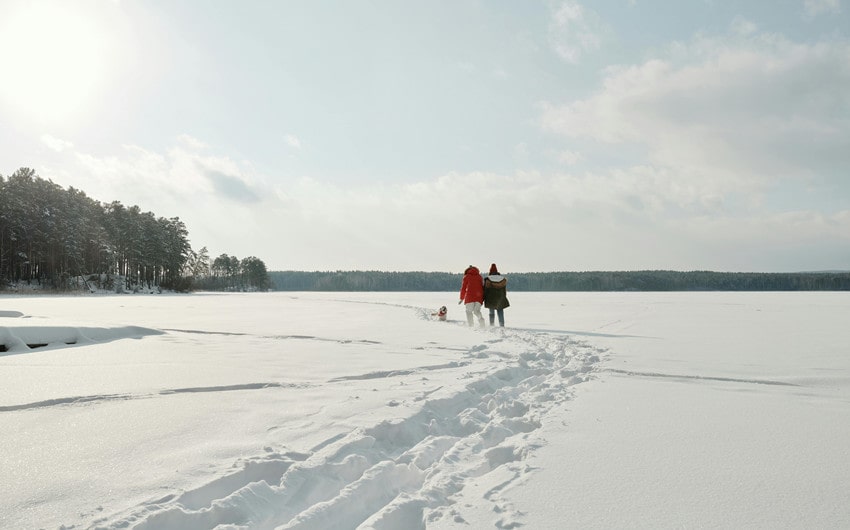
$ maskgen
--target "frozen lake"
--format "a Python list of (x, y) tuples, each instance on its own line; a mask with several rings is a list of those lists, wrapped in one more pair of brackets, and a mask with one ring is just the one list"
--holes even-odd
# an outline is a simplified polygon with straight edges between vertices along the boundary
[[(511, 293), (506, 330), (467, 328), (456, 293), (305, 293), (0, 297), (0, 491), (0, 528), (342, 528), (614, 528), (619, 527), (850, 528), (850, 293), (795, 293)], [(449, 322), (436, 322), (430, 313), (443, 304), (449, 307)]]

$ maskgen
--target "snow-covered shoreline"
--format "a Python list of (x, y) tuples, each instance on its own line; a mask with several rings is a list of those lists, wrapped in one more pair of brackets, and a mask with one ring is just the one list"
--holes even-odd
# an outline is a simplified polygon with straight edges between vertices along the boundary
[(841, 486), (850, 474), (845, 442), (850, 432), (850, 360), (846, 357), (848, 297), (845, 293), (512, 293), (507, 329), (467, 329), (460, 308), (450, 309), (449, 322), (432, 321), (430, 311), (451, 302), (455, 293), (319, 293), (203, 294), (186, 296), (2, 297), (0, 342), (14, 344), (0, 355), (0, 375), (6, 383), (0, 402), (0, 442), (5, 448), (0, 507), (0, 527), (283, 528), (398, 528), (741, 527), (841, 527), (850, 524), (850, 500)]

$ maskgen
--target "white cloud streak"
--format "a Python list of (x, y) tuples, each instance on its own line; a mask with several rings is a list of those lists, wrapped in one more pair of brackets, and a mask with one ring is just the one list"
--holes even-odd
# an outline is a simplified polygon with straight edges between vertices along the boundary
[(840, 0), (804, 0), (803, 3), (806, 15), (810, 17), (816, 17), (822, 15), (833, 14), (837, 14), (841, 12), (841, 4)]
[(589, 139), (613, 145), (626, 144), (642, 147), (647, 152), (646, 163), (665, 188), (664, 195), (706, 203), (733, 192), (750, 193), (783, 179), (840, 178), (841, 169), (850, 166), (850, 92), (850, 45), (844, 41), (798, 44), (767, 33), (747, 38), (697, 38), (691, 43), (674, 46), (667, 57), (607, 70), (600, 91), (585, 99), (564, 104), (543, 103), (542, 124), (546, 129), (571, 139)]
[(549, 39), (552, 47), (559, 57), (569, 63), (577, 64), (585, 53), (599, 49), (601, 45), (604, 28), (595, 12), (586, 8), (578, 2), (571, 0), (566, 0), (554, 9), (549, 30)]
[(73, 143), (68, 141), (63, 140), (55, 137), (49, 134), (43, 134), (40, 138), (41, 142), (48, 147), (54, 151), (59, 152), (69, 149), (73, 147)]
[(285, 143), (290, 147), (299, 150), (302, 148), (302, 144), (300, 140), (297, 136), (291, 134), (287, 134), (284, 139)]
[[(257, 176), (250, 166), (220, 155), (193, 151), (180, 144), (160, 154), (135, 146), (125, 146), (122, 155), (102, 158), (77, 152), (65, 152), (64, 172), (42, 175), (62, 185), (74, 185), (100, 200), (120, 200), (165, 217), (178, 216), (187, 224), (194, 249), (206, 245), (213, 255), (259, 256), (271, 269), (356, 269), (461, 271), (466, 264), (498, 262), (506, 271), (572, 270), (656, 268), (704, 268), (770, 270), (771, 262), (765, 257), (789, 251), (788, 239), (850, 244), (850, 210), (828, 215), (804, 211), (762, 214), (685, 209), (690, 204), (711, 202), (710, 186), (681, 181), (676, 171), (648, 166), (584, 174), (521, 172), (510, 175), (486, 172), (452, 173), (410, 184), (332, 184), (317, 178), (270, 179)], [(684, 206), (679, 216), (669, 214), (672, 203)], [(812, 265), (823, 262), (822, 254), (812, 252)]]

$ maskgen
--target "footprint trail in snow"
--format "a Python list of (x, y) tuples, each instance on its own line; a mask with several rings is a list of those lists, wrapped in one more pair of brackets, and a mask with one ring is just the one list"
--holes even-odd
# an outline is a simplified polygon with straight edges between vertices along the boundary
[[(463, 390), (445, 398), (423, 398), (411, 416), (358, 429), (325, 441), (306, 453), (277, 452), (269, 448), (264, 455), (241, 461), (241, 469), (196, 489), (150, 502), (118, 520), (96, 522), (95, 528), (180, 529), (222, 528), (281, 529), (408, 529), (458, 526), (514, 528), (522, 525), (522, 513), (501, 498), (499, 493), (533, 471), (525, 460), (544, 441), (536, 435), (549, 411), (563, 406), (572, 396), (574, 386), (591, 378), (600, 360), (598, 349), (564, 335), (501, 328), (493, 333), (481, 333), (484, 341), (466, 354), (471, 357), (482, 356), (504, 340), (520, 345), (520, 356), (501, 357), (499, 364), (470, 377)], [(466, 521), (456, 498), (472, 482), (493, 484), (481, 494), (493, 507), (490, 521)]]

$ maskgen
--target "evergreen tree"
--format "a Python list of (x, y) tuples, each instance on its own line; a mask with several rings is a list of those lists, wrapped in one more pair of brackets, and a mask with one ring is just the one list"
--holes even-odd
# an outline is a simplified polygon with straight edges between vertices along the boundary
[(242, 260), (240, 266), (245, 282), (246, 288), (253, 290), (259, 290), (264, 291), (269, 289), (271, 285), (265, 263), (258, 258), (251, 256)]
[[(188, 290), (195, 279), (207, 278), (210, 273), (209, 253), (205, 247), (196, 254), (190, 246), (187, 227), (178, 217), (164, 218), (142, 210), (136, 205), (127, 207), (119, 201), (102, 204), (89, 198), (85, 193), (72, 187), (65, 190), (51, 181), (42, 179), (31, 168), (20, 168), (7, 178), (0, 175), (0, 286), (11, 283), (35, 282), (54, 289), (66, 289), (77, 283), (71, 280), (80, 276), (87, 285), (90, 278), (106, 287), (115, 276), (122, 276), (127, 283), (115, 286), (118, 291), (159, 286), (179, 290)], [(268, 279), (263, 284), (262, 275), (265, 265), (253, 256), (245, 262), (246, 274), (241, 274), (242, 264), (238, 258), (225, 255), (221, 265), (227, 288), (238, 288), (243, 281), (258, 289), (269, 287)]]

